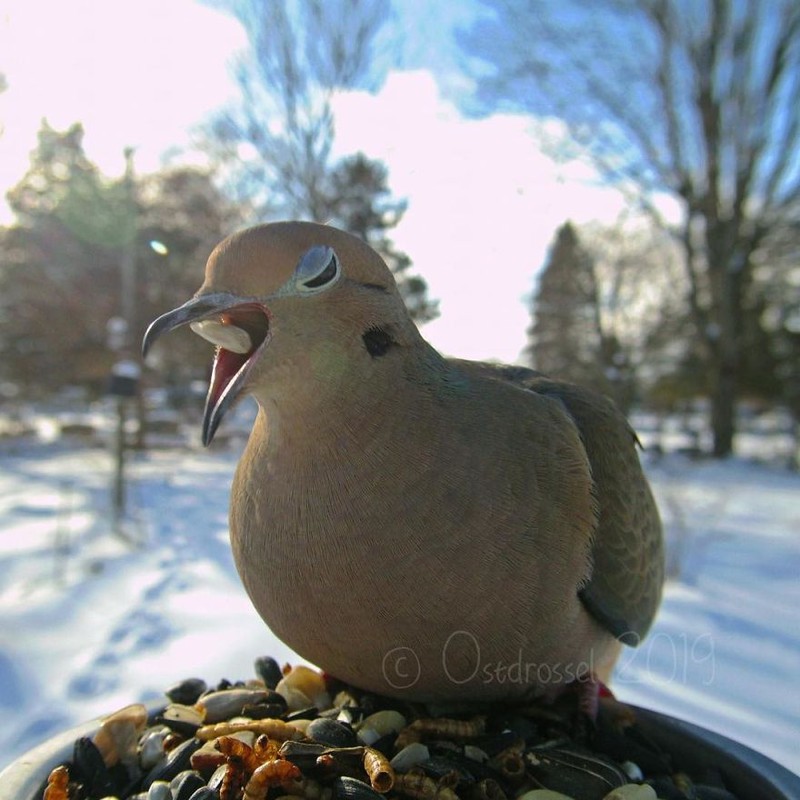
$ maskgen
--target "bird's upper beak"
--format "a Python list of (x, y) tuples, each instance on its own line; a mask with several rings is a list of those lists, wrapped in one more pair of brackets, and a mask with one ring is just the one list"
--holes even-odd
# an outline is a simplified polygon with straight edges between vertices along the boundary
[(253, 367), (270, 338), (269, 310), (258, 301), (221, 292), (198, 296), (153, 321), (146, 331), (143, 342), (143, 353), (145, 357), (153, 343), (163, 334), (188, 323), (196, 333), (216, 345), (212, 374), (207, 394), (203, 422), (202, 439), (204, 446), (210, 443), (223, 416), (240, 394)]

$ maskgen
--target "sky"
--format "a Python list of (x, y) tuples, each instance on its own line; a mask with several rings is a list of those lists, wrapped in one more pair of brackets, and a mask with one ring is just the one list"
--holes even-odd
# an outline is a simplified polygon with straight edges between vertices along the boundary
[[(515, 362), (524, 346), (535, 273), (541, 267), (556, 229), (565, 221), (613, 223), (623, 209), (623, 199), (613, 190), (602, 188), (589, 168), (581, 164), (557, 165), (539, 151), (533, 133), (534, 120), (502, 113), (478, 120), (464, 118), (442, 91), (469, 91), (469, 85), (444, 55), (436, 75), (418, 66), (426, 61), (417, 35), (404, 51), (404, 69), (390, 72), (379, 91), (345, 93), (336, 98), (337, 155), (362, 151), (387, 163), (392, 192), (408, 202), (408, 212), (393, 234), (396, 245), (409, 254), (428, 283), (430, 295), (440, 301), (441, 317), (425, 326), (423, 334), (446, 355)], [(232, 18), (192, 0), (70, 0), (0, 0), (0, 67), (10, 86), (0, 97), (0, 192), (4, 193), (24, 175), (42, 118), (60, 130), (79, 120), (84, 125), (86, 154), (107, 174), (122, 173), (124, 147), (135, 146), (138, 171), (157, 170), (164, 157), (192, 160), (192, 131), (205, 116), (237, 93), (229, 72), (232, 56), (246, 44), (244, 32)], [(455, 5), (437, 4), (438, 12), (425, 19), (429, 53), (453, 54), (452, 26), (468, 19)], [(424, 6), (415, 0), (401, 6), (405, 23)], [(12, 215), (2, 202), (0, 223), (8, 224)]]

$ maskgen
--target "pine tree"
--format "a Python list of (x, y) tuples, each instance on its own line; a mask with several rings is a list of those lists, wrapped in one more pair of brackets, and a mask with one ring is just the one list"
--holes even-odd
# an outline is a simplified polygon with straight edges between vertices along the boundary
[(123, 228), (118, 189), (104, 180), (82, 151), (83, 128), (77, 124), (62, 133), (43, 123), (27, 174), (8, 194), (8, 200), (17, 222), (2, 233), (2, 270), (0, 274), (0, 337), (4, 353), (3, 376), (31, 387), (50, 389), (67, 384), (75, 373), (86, 379), (106, 379), (112, 358), (104, 352), (107, 320), (115, 314), (119, 288), (117, 254), (122, 244), (120, 232)]
[[(214, 245), (232, 228), (220, 195), (207, 174), (186, 167), (136, 179), (134, 200), (123, 180), (107, 178), (88, 159), (83, 148), (83, 128), (77, 124), (62, 132), (43, 124), (28, 172), (7, 195), (16, 221), (0, 232), (0, 345), (5, 356), (0, 364), (0, 378), (23, 385), (30, 394), (47, 393), (71, 384), (82, 384), (101, 393), (106, 387), (111, 366), (118, 357), (108, 346), (108, 320), (122, 315), (121, 260), (125, 247), (136, 247), (135, 317), (128, 340), (138, 345), (146, 323), (167, 308), (174, 307), (197, 289), (199, 270)], [(163, 359), (165, 367), (202, 372), (199, 349), (177, 341)], [(157, 240), (165, 255), (158, 255), (149, 244)]]
[(551, 376), (579, 383), (596, 382), (599, 377), (596, 363), (601, 344), (599, 332), (597, 301), (597, 290), (592, 259), (582, 247), (572, 223), (567, 222), (558, 230), (540, 279), (533, 307), (533, 321), (528, 331), (529, 341), (527, 352), (534, 367)]
[(379, 253), (392, 271), (404, 300), (413, 319), (418, 323), (430, 321), (438, 316), (438, 303), (427, 296), (427, 285), (422, 277), (408, 274), (413, 262), (408, 255), (396, 249), (387, 233), (400, 222), (406, 209), (406, 203), (391, 198), (386, 167), (381, 162), (370, 159), (360, 153), (340, 161), (331, 173), (327, 198), (328, 221), (337, 226), (361, 238)]
[(584, 248), (573, 225), (568, 221), (558, 230), (546, 264), (541, 274), (532, 310), (533, 321), (528, 331), (529, 344), (526, 352), (534, 368), (554, 378), (580, 384), (612, 396), (623, 409), (627, 409), (632, 401), (633, 383), (629, 358), (617, 335), (612, 331), (605, 331), (602, 318), (602, 299), (595, 262), (588, 250)]

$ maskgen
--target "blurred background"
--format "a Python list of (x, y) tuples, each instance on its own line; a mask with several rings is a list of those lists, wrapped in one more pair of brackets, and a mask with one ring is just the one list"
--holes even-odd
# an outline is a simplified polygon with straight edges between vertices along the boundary
[(621, 697), (717, 728), (800, 771), (798, 698), (800, 577), (800, 100), (800, 6), (790, 0), (475, 0), (429, 3), (418, 0), (72, 0), (0, 0), (0, 563), (0, 709), (15, 721), (1, 735), (0, 764), (66, 725), (158, 693), (172, 680), (197, 672), (211, 681), (249, 676), (252, 658), (265, 653), (296, 660), (261, 624), (239, 585), (226, 543), (227, 491), (254, 409), (245, 402), (224, 424), (210, 453), (197, 446), (210, 349), (186, 331), (178, 331), (142, 364), (138, 347), (149, 320), (183, 302), (200, 286), (205, 258), (221, 237), (255, 222), (292, 218), (332, 223), (364, 238), (386, 258), (425, 337), (447, 355), (518, 363), (597, 388), (615, 399), (634, 421), (665, 522), (670, 582), (652, 638), (622, 658), (616, 682)]

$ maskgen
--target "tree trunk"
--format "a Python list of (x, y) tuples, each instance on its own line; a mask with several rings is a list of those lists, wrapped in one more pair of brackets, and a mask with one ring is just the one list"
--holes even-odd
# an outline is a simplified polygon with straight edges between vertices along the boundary
[(732, 454), (736, 423), (736, 413), (739, 390), (739, 366), (741, 362), (742, 334), (742, 308), (741, 271), (732, 267), (735, 256), (728, 255), (720, 262), (725, 265), (719, 272), (719, 282), (716, 287), (717, 301), (717, 311), (719, 339), (712, 351), (712, 397), (711, 421), (713, 438), (713, 456), (722, 459)]
[(749, 267), (749, 253), (743, 253), (736, 243), (736, 231), (730, 220), (719, 220), (716, 209), (719, 200), (713, 195), (708, 201), (705, 245), (710, 280), (711, 300), (712, 339), (709, 343), (711, 360), (711, 424), (713, 440), (713, 457), (724, 458), (732, 454), (735, 431), (742, 343), (744, 275)]
[(717, 359), (718, 363), (714, 364), (714, 370), (713, 383), (711, 391), (711, 422), (713, 441), (713, 457), (718, 458), (723, 458), (732, 454), (735, 425), (737, 386), (735, 366), (723, 356)]

